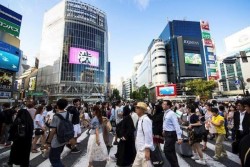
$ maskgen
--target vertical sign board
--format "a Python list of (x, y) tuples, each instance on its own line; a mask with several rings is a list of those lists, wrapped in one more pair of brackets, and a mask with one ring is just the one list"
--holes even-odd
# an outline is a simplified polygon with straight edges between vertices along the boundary
[(210, 80), (212, 79), (217, 80), (219, 76), (218, 74), (217, 59), (215, 53), (215, 47), (210, 34), (210, 29), (208, 21), (200, 21), (201, 30), (202, 34), (204, 49), (204, 51), (206, 56), (207, 72), (209, 81)]
[(22, 15), (19, 14), (1, 5), (0, 6), (0, 30), (4, 31), (14, 36), (18, 37), (20, 33), (21, 22), (22, 20)]

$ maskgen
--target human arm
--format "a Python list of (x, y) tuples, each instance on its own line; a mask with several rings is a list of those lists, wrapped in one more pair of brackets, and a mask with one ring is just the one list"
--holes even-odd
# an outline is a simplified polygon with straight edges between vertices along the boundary
[(217, 122), (213, 119), (212, 118), (211, 124), (215, 126), (222, 126), (224, 123), (224, 118), (221, 119), (217, 121), (219, 122)]
[(51, 128), (48, 135), (45, 146), (46, 149), (51, 146), (51, 143), (53, 138), (56, 133), (56, 128)]
[(100, 144), (99, 137), (99, 128), (96, 128), (95, 131), (96, 139), (96, 143), (99, 147)]
[(175, 113), (172, 113), (171, 118), (171, 120), (173, 124), (176, 131), (178, 141), (176, 142), (179, 144), (183, 143), (182, 142), (182, 136), (181, 138), (182, 132), (180, 128), (180, 125), (179, 125), (177, 117)]
[(145, 151), (144, 149), (145, 153), (145, 159), (148, 160), (150, 159), (150, 150), (153, 150), (154, 148), (153, 142), (152, 129), (152, 123), (150, 119), (144, 119), (142, 123), (142, 128), (144, 133), (145, 139), (145, 146), (144, 144)]

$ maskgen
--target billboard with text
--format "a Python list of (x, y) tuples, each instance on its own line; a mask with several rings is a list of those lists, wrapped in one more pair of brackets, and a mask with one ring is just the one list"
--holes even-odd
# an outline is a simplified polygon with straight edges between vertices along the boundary
[(80, 64), (87, 65), (95, 67), (98, 67), (99, 65), (99, 53), (95, 51), (85, 49), (81, 48), (70, 47), (69, 59), (69, 63), (72, 64)]
[(9, 72), (1, 71), (0, 72), (0, 90), (10, 90), (12, 89), (13, 79), (13, 74)]

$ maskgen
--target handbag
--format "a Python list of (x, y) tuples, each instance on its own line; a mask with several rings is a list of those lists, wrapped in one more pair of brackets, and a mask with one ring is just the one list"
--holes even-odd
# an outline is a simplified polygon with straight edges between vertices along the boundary
[(239, 142), (237, 141), (233, 141), (235, 142), (232, 142), (231, 146), (232, 144), (232, 153), (237, 154), (239, 153)]
[(158, 145), (156, 145), (155, 148), (155, 150), (153, 151), (150, 150), (150, 159), (153, 165), (155, 166), (156, 164), (156, 166), (161, 165), (165, 164), (164, 163), (164, 162), (161, 151)]
[(204, 124), (200, 125), (202, 126), (195, 126), (193, 127), (193, 131), (195, 136), (200, 137), (206, 133), (206, 129)]
[(37, 136), (45, 134), (44, 133), (44, 131), (40, 128), (36, 128), (35, 131), (35, 135)]

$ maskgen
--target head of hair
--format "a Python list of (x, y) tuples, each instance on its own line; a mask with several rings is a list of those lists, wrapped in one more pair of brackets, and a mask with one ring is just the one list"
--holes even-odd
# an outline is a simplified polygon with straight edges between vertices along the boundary
[(53, 110), (53, 108), (51, 104), (49, 104), (46, 106), (46, 110), (49, 111)]
[(34, 106), (34, 102), (30, 101), (26, 103), (28, 104), (26, 105), (28, 109), (35, 107)]
[(237, 105), (239, 104), (244, 105), (243, 102), (244, 104), (243, 98), (242, 100), (238, 100), (234, 103)]
[(123, 109), (123, 117), (125, 117), (129, 115), (130, 115), (131, 111), (129, 107), (129, 106), (126, 105)]
[(163, 100), (163, 104), (165, 101), (169, 107), (172, 107), (172, 102), (169, 100)]
[(159, 102), (156, 106), (155, 104), (155, 114), (159, 114), (159, 113), (163, 112), (163, 109), (161, 104)]
[(3, 103), (2, 107), (3, 106), (5, 108), (10, 108), (10, 103)]
[(246, 97), (242, 99), (243, 103), (242, 101), (243, 105), (246, 105), (250, 107), (250, 97)]
[(212, 100), (212, 104), (215, 106), (217, 103), (217, 101), (216, 100)]
[(232, 107), (236, 112), (237, 108), (235, 105), (232, 105), (228, 108), (231, 108)]
[(100, 105), (102, 103), (99, 101), (95, 103), (97, 104), (95, 105)]
[(212, 107), (211, 110), (212, 113), (218, 114), (219, 111), (218, 108)]
[(73, 104), (74, 104), (81, 101), (79, 98), (75, 98), (77, 99), (73, 99)]
[(120, 105), (121, 101), (119, 99), (116, 103), (116, 106)]
[(214, 105), (211, 103), (207, 103), (205, 104), (209, 107), (213, 107)]
[(196, 111), (196, 107), (193, 105), (191, 104), (187, 106), (188, 110), (189, 108), (191, 113), (195, 113)]
[(65, 99), (59, 99), (56, 104), (58, 109), (60, 110), (64, 110), (67, 106), (68, 105), (68, 101)]
[(43, 112), (44, 105), (43, 107), (43, 105), (39, 105), (36, 110), (35, 115), (40, 114)]
[(116, 105), (113, 101), (112, 106), (112, 108), (115, 109)]
[(225, 107), (222, 105), (220, 105), (219, 108), (219, 110), (224, 112), (225, 111)]
[(100, 124), (102, 124), (102, 113), (98, 105), (93, 105), (95, 106), (91, 109), (95, 112), (95, 114), (98, 119)]

